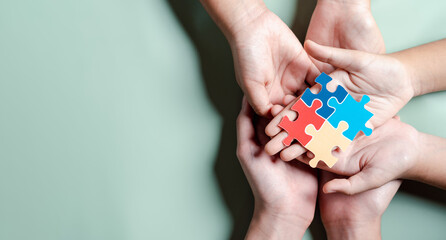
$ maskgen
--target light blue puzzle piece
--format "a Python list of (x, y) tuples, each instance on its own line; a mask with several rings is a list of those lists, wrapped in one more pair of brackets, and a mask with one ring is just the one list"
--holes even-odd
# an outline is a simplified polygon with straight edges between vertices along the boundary
[(366, 122), (374, 115), (363, 107), (370, 101), (370, 97), (364, 95), (359, 103), (349, 94), (348, 94), (342, 103), (339, 103), (336, 98), (331, 98), (327, 101), (329, 106), (335, 108), (334, 112), (328, 119), (329, 123), (335, 128), (337, 128), (340, 121), (344, 121), (348, 123), (349, 127), (343, 134), (347, 139), (353, 140), (359, 131), (361, 131), (368, 136), (372, 133), (372, 129), (365, 126)]
[(343, 101), (348, 93), (342, 86), (338, 86), (334, 93), (327, 90), (326, 85), (333, 79), (325, 73), (321, 73), (316, 79), (315, 81), (320, 84), (322, 88), (318, 94), (314, 94), (307, 88), (301, 98), (308, 106), (312, 105), (314, 99), (319, 99), (322, 103), (322, 107), (315, 112), (325, 119), (327, 119), (335, 110), (335, 109), (327, 105), (328, 100), (333, 97), (337, 99), (340, 103)]

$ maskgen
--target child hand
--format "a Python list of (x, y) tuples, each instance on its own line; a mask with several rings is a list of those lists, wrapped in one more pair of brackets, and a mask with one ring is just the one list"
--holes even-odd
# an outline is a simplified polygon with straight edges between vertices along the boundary
[(305, 45), (305, 49), (311, 56), (320, 61), (328, 63), (338, 68), (331, 76), (336, 80), (330, 84), (333, 90), (335, 89), (336, 81), (347, 90), (356, 100), (360, 100), (363, 95), (367, 95), (372, 99), (365, 107), (374, 114), (371, 120), (372, 127), (378, 127), (391, 118), (414, 96), (414, 91), (409, 72), (403, 64), (396, 58), (386, 55), (375, 54), (359, 51), (322, 46), (311, 41), (307, 41)]
[[(318, 168), (338, 174), (351, 177), (347, 179), (343, 178), (339, 179), (334, 179), (326, 183), (323, 187), (323, 192), (328, 193), (339, 192), (351, 195), (379, 187), (393, 180), (401, 178), (412, 178), (415, 174), (416, 166), (418, 166), (419, 152), (419, 135), (418, 131), (409, 125), (402, 122), (398, 118), (393, 118), (374, 131), (371, 136), (361, 136), (353, 142), (346, 152), (338, 153), (338, 161), (332, 168), (328, 168), (325, 164), (320, 164)], [(310, 159), (305, 156), (302, 161), (308, 163)]]
[[(375, 128), (381, 125), (394, 116), (412, 97), (414, 93), (409, 72), (403, 64), (395, 58), (390, 56), (373, 54), (359, 51), (322, 46), (310, 41), (306, 41), (305, 48), (308, 53), (317, 60), (328, 63), (339, 68), (329, 75), (334, 79), (326, 86), (330, 91), (334, 91), (338, 84), (342, 86), (358, 101), (366, 94), (371, 98), (370, 102), (364, 107), (375, 115), (369, 120), (370, 127)], [(266, 151), (270, 154), (274, 154), (285, 148), (281, 141), (287, 136), (285, 132), (280, 133), (282, 129), (277, 125), (285, 115), (289, 117), (292, 122), (296, 117), (296, 113), (289, 108), (296, 101), (294, 101), (275, 117), (265, 129), (266, 134), (273, 139), (266, 145)], [(303, 148), (295, 144), (289, 147), (295, 151), (288, 150), (283, 154), (286, 160), (290, 160), (300, 156), (303, 152)], [(313, 89), (320, 86), (316, 86), (311, 89)]]

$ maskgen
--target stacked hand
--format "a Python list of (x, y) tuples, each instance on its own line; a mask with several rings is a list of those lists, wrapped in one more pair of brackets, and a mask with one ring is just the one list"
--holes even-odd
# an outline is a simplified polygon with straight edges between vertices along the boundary
[[(368, 238), (375, 239), (380, 237), (380, 218), (400, 185), (399, 178), (415, 179), (446, 188), (446, 164), (442, 157), (446, 152), (446, 140), (420, 133), (410, 126), (400, 121), (396, 114), (413, 96), (446, 89), (446, 68), (440, 64), (446, 62), (446, 54), (431, 55), (446, 48), (446, 40), (394, 54), (384, 55), (385, 49), (383, 39), (371, 13), (369, 0), (319, 0), (311, 20), (304, 48), (287, 26), (259, 0), (201, 0), (228, 39), (233, 53), (237, 80), (246, 96), (237, 122), (238, 144), (237, 154), (255, 196), (255, 210), (247, 238), (252, 239), (292, 238), (301, 237), (313, 218), (316, 200), (319, 199), (322, 219), (330, 239)], [(331, 168), (319, 163), (319, 173), (307, 166), (312, 154), (297, 143), (285, 148), (281, 141), (288, 135), (277, 126), (285, 115), (291, 120), (297, 117), (296, 112), (289, 110), (307, 86), (315, 93), (320, 89), (313, 81), (320, 72), (327, 72), (334, 79), (327, 85), (328, 91), (334, 91), (338, 85), (343, 86), (358, 102), (364, 94), (370, 96), (371, 100), (365, 107), (375, 115), (366, 125), (374, 129), (372, 136), (358, 135), (346, 151), (332, 153), (338, 157), (338, 162)], [(430, 159), (430, 164), (421, 163), (421, 156)], [(432, 63), (426, 65), (424, 59), (430, 59)]]
[[(394, 58), (389, 56), (374, 54), (352, 50), (348, 50), (322, 46), (307, 40), (305, 47), (308, 53), (316, 59), (329, 63), (339, 68), (330, 74), (334, 80), (329, 83), (327, 87), (329, 90), (334, 91), (337, 85), (342, 85), (356, 100), (360, 100), (365, 93), (372, 99), (365, 107), (374, 114), (370, 122), (371, 127), (377, 128), (393, 117), (414, 95), (414, 91), (411, 82), (409, 73), (401, 62)], [(273, 138), (266, 146), (267, 152), (272, 155), (280, 151), (285, 147), (281, 142), (286, 137), (286, 133), (281, 131), (278, 124), (285, 115), (292, 119), (296, 118), (296, 113), (290, 109), (291, 105), (296, 101), (292, 101), (291, 104), (279, 113), (270, 123), (266, 128), (266, 134)], [(298, 143), (289, 148), (284, 150), (282, 156), (283, 160), (288, 160), (296, 158), (306, 151)], [(276, 113), (281, 106), (275, 106), (272, 111)], [(392, 81), (388, 79), (397, 79), (400, 81)]]

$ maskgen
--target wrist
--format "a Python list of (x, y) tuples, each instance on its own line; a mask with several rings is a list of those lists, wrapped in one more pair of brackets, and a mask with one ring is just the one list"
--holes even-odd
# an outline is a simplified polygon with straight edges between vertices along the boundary
[(407, 49), (402, 51), (397, 52), (393, 53), (387, 55), (391, 57), (392, 57), (401, 63), (408, 79), (410, 84), (411, 89), (412, 87), (413, 97), (414, 97), (428, 93), (431, 86), (425, 82), (423, 82), (423, 73), (419, 73), (419, 69), (416, 65), (414, 66), (413, 62), (412, 57), (411, 55), (407, 53)]
[(369, 219), (366, 221), (338, 221), (330, 223), (324, 223), (324, 226), (327, 233), (327, 238), (330, 240), (335, 240), (340, 239), (344, 240), (353, 239), (371, 239), (375, 240), (377, 239), (381, 239), (381, 231), (380, 226), (381, 221), (380, 217), (375, 219)]
[(432, 149), (428, 149), (431, 147), (436, 144), (434, 143), (429, 141), (429, 136), (426, 134), (417, 131), (417, 143), (415, 151), (416, 153), (413, 164), (410, 167), (406, 172), (402, 178), (412, 180), (419, 181), (423, 181), (421, 180), (425, 179), (425, 175), (429, 172), (426, 168), (426, 159), (422, 158), (423, 152), (430, 151), (435, 151)]
[(278, 212), (272, 209), (268, 209), (263, 206), (256, 204), (254, 212), (248, 232), (246, 238), (249, 239), (301, 239), (306, 231), (310, 224), (312, 219), (305, 219), (291, 211), (285, 212), (287, 211)]
[(223, 1), (219, 1), (201, 0), (206, 9), (219, 27), (230, 42), (237, 34), (247, 28), (248, 24), (254, 21), (265, 12), (269, 11), (266, 6), (262, 0), (245, 0)]
[(317, 3), (320, 4), (334, 4), (344, 8), (350, 9), (363, 8), (361, 9), (365, 8), (369, 10), (371, 9), (371, 0), (318, 0)]
[(392, 53), (386, 54), (386, 55), (395, 61), (395, 65), (399, 65), (400, 77), (398, 77), (402, 79), (397, 79), (398, 81), (402, 81), (407, 83), (403, 85), (408, 87), (411, 94), (410, 99), (408, 99), (408, 101), (414, 97), (420, 95), (421, 89), (420, 90), (421, 84), (420, 86), (418, 75), (416, 71), (413, 67), (411, 67), (410, 63), (406, 61), (406, 59), (402, 53), (398, 52), (394, 52), (396, 53)]

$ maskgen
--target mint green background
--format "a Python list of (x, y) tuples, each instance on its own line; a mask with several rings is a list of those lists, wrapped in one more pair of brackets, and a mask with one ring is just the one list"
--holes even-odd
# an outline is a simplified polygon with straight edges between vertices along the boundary
[[(20, 1), (2, 0), (0, 4), (0, 239), (10, 240), (23, 239), (47, 240), (58, 239), (226, 239), (232, 236), (238, 238), (249, 218), (251, 196), (235, 157), (234, 118), (239, 106), (240, 92), (235, 84), (230, 53), (226, 42), (197, 2), (135, 0)], [(385, 38), (387, 50), (391, 52), (446, 37), (445, 1), (373, 0), (373, 12)], [(400, 190), (383, 217), (383, 238), (388, 239), (445, 239), (446, 211), (444, 192), (420, 185), (417, 196)], [(444, 104), (446, 93), (436, 93), (414, 99), (401, 112), (402, 119), (422, 131), (446, 137)], [(285, 21), (291, 24), (296, 2), (281, 0), (268, 0), (267, 5)]]

